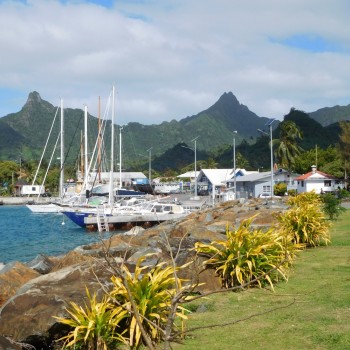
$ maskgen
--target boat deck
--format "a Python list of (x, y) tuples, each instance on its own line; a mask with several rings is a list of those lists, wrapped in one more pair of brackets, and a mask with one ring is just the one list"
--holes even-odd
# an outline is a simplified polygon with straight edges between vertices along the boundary
[(165, 221), (172, 220), (176, 220), (184, 217), (188, 215), (188, 213), (161, 213), (163, 214), (155, 213), (149, 213), (145, 214), (128, 214), (124, 215), (120, 214), (113, 216), (100, 216), (99, 219), (95, 216), (88, 216), (83, 219), (87, 229), (92, 231), (97, 230), (98, 226), (98, 220), (102, 221), (104, 225), (108, 225), (110, 230), (126, 230), (130, 229), (135, 226), (140, 226), (146, 228), (150, 227)]

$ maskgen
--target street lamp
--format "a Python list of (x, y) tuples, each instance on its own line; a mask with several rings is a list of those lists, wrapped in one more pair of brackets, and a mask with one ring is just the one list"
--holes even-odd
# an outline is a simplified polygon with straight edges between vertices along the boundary
[(273, 179), (273, 155), (272, 130), (272, 125), (275, 120), (276, 119), (271, 119), (264, 125), (269, 126), (270, 130), (270, 135), (264, 131), (260, 129), (258, 129), (259, 132), (264, 134), (268, 136), (270, 136), (270, 149), (271, 167), (271, 187), (270, 191), (272, 200), (274, 192), (273, 187), (274, 182)]
[(198, 136), (192, 140), (190, 141), (193, 142), (194, 142), (194, 149), (190, 148), (191, 147), (181, 146), (181, 147), (190, 149), (190, 150), (194, 151), (194, 155), (195, 159), (194, 161), (195, 175), (195, 194), (194, 198), (197, 199), (198, 199), (197, 192), (197, 168), (196, 164), (197, 160), (196, 153), (196, 147), (197, 139), (200, 137)]
[(119, 189), (123, 188), (122, 187), (122, 133), (123, 127), (121, 126), (119, 130), (119, 143), (120, 141), (119, 148)]
[(151, 153), (152, 147), (151, 147), (147, 150), (149, 153), (149, 184), (151, 185), (152, 180), (151, 177)]
[(234, 176), (234, 187), (235, 199), (237, 199), (236, 182), (236, 152), (235, 147), (235, 135), (237, 134), (237, 130), (234, 130), (233, 133), (233, 160)]

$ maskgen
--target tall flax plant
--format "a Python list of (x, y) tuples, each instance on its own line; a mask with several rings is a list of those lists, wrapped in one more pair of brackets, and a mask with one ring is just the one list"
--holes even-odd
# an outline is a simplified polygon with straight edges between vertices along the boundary
[(294, 197), (289, 198), (287, 203), (291, 206), (289, 209), (283, 213), (277, 216), (282, 230), (293, 237), (294, 243), (303, 243), (310, 247), (313, 247), (321, 245), (327, 245), (330, 241), (329, 230), (330, 224), (326, 219), (323, 209), (323, 202), (317, 194), (313, 192), (305, 192), (307, 193), (302, 193)]
[[(131, 273), (125, 265), (121, 266), (123, 278), (116, 276), (112, 277), (113, 289), (110, 294), (112, 298), (114, 298), (117, 305), (121, 305), (124, 309), (129, 310), (127, 322), (127, 326), (129, 338), (129, 344), (131, 348), (139, 348), (143, 342), (141, 329), (138, 323), (137, 316), (132, 308), (137, 307), (137, 313), (141, 320), (142, 326), (153, 343), (157, 343), (163, 339), (169, 315), (171, 311), (172, 298), (183, 289), (182, 284), (182, 280), (176, 277), (176, 272), (172, 266), (167, 266), (162, 263), (151, 268), (148, 266), (141, 266), (145, 257), (141, 257), (137, 263), (134, 273)], [(184, 313), (184, 309), (180, 305), (176, 309), (176, 316), (186, 320), (187, 318)]]
[(127, 315), (127, 311), (120, 306), (116, 307), (111, 302), (108, 296), (104, 295), (101, 302), (97, 301), (96, 294), (91, 295), (87, 288), (86, 291), (89, 302), (89, 305), (85, 304), (85, 309), (73, 302), (70, 303), (70, 307), (66, 309), (70, 316), (69, 318), (59, 317), (55, 317), (60, 323), (65, 324), (73, 328), (73, 330), (57, 341), (63, 341), (63, 349), (106, 350), (116, 348), (118, 343), (127, 343), (126, 339), (119, 333), (123, 333), (119, 326), (122, 321)]
[(226, 228), (226, 240), (215, 241), (210, 244), (206, 244), (197, 242), (195, 248), (198, 253), (210, 257), (204, 263), (207, 268), (214, 268), (221, 280), (222, 287), (227, 288), (244, 285), (253, 281), (261, 287), (269, 284), (273, 290), (273, 286), (280, 278), (287, 279), (287, 271), (296, 253), (302, 246), (293, 244), (291, 236), (284, 234), (279, 230), (273, 227), (265, 231), (251, 227), (254, 216), (252, 218), (244, 220), (240, 225), (237, 230)]

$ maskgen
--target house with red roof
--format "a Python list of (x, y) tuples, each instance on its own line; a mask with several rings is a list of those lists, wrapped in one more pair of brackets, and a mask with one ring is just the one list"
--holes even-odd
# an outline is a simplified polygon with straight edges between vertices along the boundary
[(318, 194), (330, 192), (335, 192), (338, 188), (340, 183), (339, 179), (331, 175), (322, 172), (317, 170), (315, 165), (311, 166), (312, 171), (298, 177), (294, 179), (297, 183), (297, 189), (298, 193), (309, 192), (314, 191)]

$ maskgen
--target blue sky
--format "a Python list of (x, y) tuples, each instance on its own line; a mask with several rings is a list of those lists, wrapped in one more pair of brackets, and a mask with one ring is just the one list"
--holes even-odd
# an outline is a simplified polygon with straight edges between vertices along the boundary
[(219, 0), (88, 0), (0, 0), (0, 117), (20, 110), (31, 91), (38, 91), (42, 98), (57, 106), (61, 97), (66, 107), (81, 108), (86, 104), (91, 114), (97, 115), (98, 95), (105, 102), (113, 83), (117, 89), (117, 124), (139, 122), (145, 124), (159, 123), (192, 115), (208, 108), (225, 92), (232, 91), (239, 101), (260, 116), (282, 119), (292, 107), (309, 112), (325, 107), (350, 104), (350, 23), (348, 19), (350, 4), (348, 0), (321, 1), (317, 0)]

